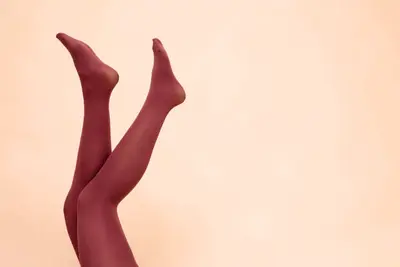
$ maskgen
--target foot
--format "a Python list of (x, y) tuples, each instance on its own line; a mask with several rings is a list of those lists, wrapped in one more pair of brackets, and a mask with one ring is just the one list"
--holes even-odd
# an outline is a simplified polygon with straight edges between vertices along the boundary
[(72, 58), (81, 82), (84, 98), (95, 96), (100, 96), (109, 97), (112, 91), (118, 82), (119, 80), (119, 75), (114, 69), (102, 62), (88, 45), (81, 41), (75, 39), (63, 33), (60, 33), (56, 36), (69, 52)]
[(154, 62), (151, 81), (150, 92), (149, 91), (148, 101), (156, 104), (164, 106), (169, 109), (171, 109), (177, 106), (185, 101), (186, 96), (185, 92), (183, 88), (176, 78), (173, 72), (168, 55), (160, 40), (156, 39), (153, 39), (153, 44)]

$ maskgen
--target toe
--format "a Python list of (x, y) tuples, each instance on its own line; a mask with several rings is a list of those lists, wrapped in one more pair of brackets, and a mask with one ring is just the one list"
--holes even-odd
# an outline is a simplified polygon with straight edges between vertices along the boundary
[(163, 45), (159, 39), (155, 38), (153, 40), (153, 47), (152, 47), (154, 52), (157, 53), (165, 54), (166, 52), (164, 47), (163, 46)]
[(169, 66), (170, 64), (168, 55), (163, 45), (159, 39), (155, 38), (154, 40), (153, 38), (153, 50), (155, 63), (158, 65), (159, 64), (163, 65), (167, 64)]
[(74, 59), (74, 60), (80, 58), (86, 58), (97, 57), (95, 53), (92, 48), (85, 43), (72, 37), (68, 36), (69, 35), (62, 33), (60, 33), (56, 36), (64, 46), (70, 53)]
[(75, 39), (71, 37), (64, 33), (60, 33), (56, 36), (59, 41), (70, 51), (77, 47), (79, 44), (79, 42)]

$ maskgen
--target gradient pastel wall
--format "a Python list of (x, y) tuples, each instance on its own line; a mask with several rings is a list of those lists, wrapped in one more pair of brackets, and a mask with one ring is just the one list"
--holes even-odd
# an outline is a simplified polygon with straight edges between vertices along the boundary
[(147, 92), (152, 62), (151, 39), (159, 36), (169, 52), (175, 72), (187, 91), (187, 102), (171, 114), (161, 135), (148, 171), (139, 186), (122, 204), (120, 212), (125, 230), (139, 263), (144, 267), (290, 267), (294, 266), (315, 267), (400, 267), (400, 198), (397, 194), (400, 188), (399, 99), (400, 28), (397, 13), (400, 3), (393, 0), (346, 1), (330, 0), (284, 0), (126, 1), (90, 1), (2, 0), (0, 4), (1, 105), (0, 232), (0, 265), (10, 267), (78, 267), (65, 230), (62, 212), (63, 201), (71, 181), (81, 128), (82, 104), (78, 79), (68, 54), (55, 38), (57, 32), (62, 31), (88, 42), (104, 60), (119, 71), (122, 79), (111, 100), (113, 143), (117, 143), (137, 113)]

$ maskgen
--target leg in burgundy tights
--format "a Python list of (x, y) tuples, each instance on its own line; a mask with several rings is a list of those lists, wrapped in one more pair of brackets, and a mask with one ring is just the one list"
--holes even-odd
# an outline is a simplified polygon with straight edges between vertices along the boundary
[(162, 44), (157, 38), (153, 40), (154, 63), (150, 88), (148, 95), (138, 116), (94, 179), (85, 187), (78, 200), (78, 237), (80, 261), (83, 267), (133, 267), (138, 266), (126, 239), (117, 214), (117, 206), (136, 185), (144, 173), (150, 160), (151, 155), (161, 128), (169, 112), (185, 100), (185, 92), (173, 73), (168, 56)]
[(68, 233), (76, 253), (79, 259), (77, 231), (77, 201), (79, 196), (83, 189), (95, 176), (103, 165), (111, 152), (110, 130), (109, 107), (109, 100), (113, 89), (116, 85), (119, 78), (117, 72), (102, 62), (95, 54), (89, 46), (82, 42), (74, 39), (65, 34), (58, 34), (57, 37), (70, 53), (81, 82), (84, 104), (84, 116), (82, 132), (75, 171), (72, 184), (64, 204), (64, 214)]

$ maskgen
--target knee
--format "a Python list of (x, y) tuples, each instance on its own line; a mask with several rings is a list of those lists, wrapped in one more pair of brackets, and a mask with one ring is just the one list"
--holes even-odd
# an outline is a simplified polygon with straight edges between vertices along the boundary
[(77, 199), (77, 207), (78, 211), (82, 211), (85, 212), (89, 210), (93, 210), (99, 207), (103, 207), (112, 205), (112, 203), (104, 192), (98, 188), (93, 184), (89, 184), (81, 191)]
[(68, 194), (64, 202), (63, 211), (65, 217), (70, 217), (72, 213), (73, 214), (76, 213), (77, 209), (77, 204), (79, 193), (75, 193), (75, 192), (71, 190)]
[(87, 186), (86, 188), (82, 190), (77, 199), (77, 205), (78, 209), (82, 209), (91, 208), (98, 203), (99, 203), (99, 200), (96, 199), (99, 198), (98, 194), (92, 189)]

